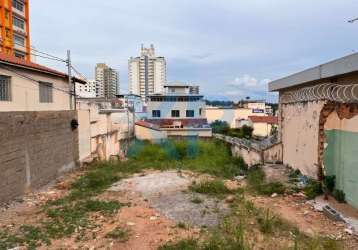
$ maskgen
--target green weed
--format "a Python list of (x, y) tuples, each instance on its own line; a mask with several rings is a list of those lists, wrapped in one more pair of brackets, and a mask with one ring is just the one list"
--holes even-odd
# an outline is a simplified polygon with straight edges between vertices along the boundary
[(193, 184), (189, 187), (191, 191), (203, 194), (212, 195), (220, 195), (233, 193), (232, 191), (227, 188), (222, 180), (216, 179), (215, 180), (207, 181), (201, 183)]
[(127, 230), (120, 227), (116, 227), (116, 228), (105, 236), (108, 238), (114, 239), (122, 243), (128, 241), (130, 236), (130, 232)]

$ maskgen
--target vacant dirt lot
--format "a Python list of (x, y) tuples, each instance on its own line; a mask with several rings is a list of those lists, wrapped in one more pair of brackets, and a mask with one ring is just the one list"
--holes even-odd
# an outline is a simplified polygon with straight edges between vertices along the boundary
[[(136, 249), (140, 250), (155, 249), (169, 241), (176, 241), (191, 237), (198, 238), (209, 229), (217, 227), (220, 222), (230, 211), (230, 202), (207, 195), (190, 192), (188, 188), (191, 184), (210, 179), (210, 177), (187, 172), (168, 171), (164, 172), (154, 171), (147, 171), (122, 180), (116, 183), (98, 197), (102, 200), (116, 200), (125, 205), (115, 214), (110, 216), (105, 216), (98, 213), (91, 214), (91, 220), (96, 221), (96, 227), (89, 230), (80, 238), (76, 236), (52, 241), (50, 246), (43, 246), (38, 249)], [(302, 231), (310, 235), (328, 236), (338, 239), (349, 239), (353, 250), (357, 245), (357, 239), (345, 232), (346, 227), (343, 223), (333, 222), (307, 204), (302, 196), (289, 195), (277, 197), (248, 196), (247, 199), (252, 201), (256, 206), (268, 208), (286, 220), (296, 225)], [(58, 199), (66, 195), (71, 182), (82, 173), (73, 173), (56, 185), (36, 194), (31, 195), (3, 210), (0, 214), (0, 227), (11, 230), (21, 225), (34, 223), (45, 216), (41, 211), (41, 207), (46, 201)], [(109, 233), (113, 232), (117, 227), (126, 232), (125, 237), (117, 239), (108, 237)], [(237, 187), (242, 185), (236, 181), (228, 181), (226, 185)]]

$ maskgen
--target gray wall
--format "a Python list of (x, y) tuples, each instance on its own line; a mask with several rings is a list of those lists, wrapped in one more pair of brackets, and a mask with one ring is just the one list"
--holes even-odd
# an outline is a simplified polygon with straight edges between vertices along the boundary
[(78, 160), (78, 130), (72, 130), (70, 124), (72, 119), (77, 119), (76, 111), (45, 111), (43, 112), (0, 112), (0, 203), (5, 202), (15, 197), (22, 195), (27, 191), (38, 188), (52, 181), (63, 171), (75, 167)]

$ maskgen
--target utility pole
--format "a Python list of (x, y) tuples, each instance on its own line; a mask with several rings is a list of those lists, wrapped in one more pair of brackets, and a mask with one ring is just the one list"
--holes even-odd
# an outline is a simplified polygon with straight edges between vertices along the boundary
[(73, 108), (73, 100), (72, 96), (73, 94), (72, 77), (72, 70), (71, 59), (71, 55), (70, 50), (67, 50), (67, 61), (66, 61), (68, 69), (68, 76), (69, 92), (70, 109), (71, 111)]
[(353, 23), (357, 21), (358, 21), (358, 18), (353, 18), (355, 19), (348, 20), (348, 23)]

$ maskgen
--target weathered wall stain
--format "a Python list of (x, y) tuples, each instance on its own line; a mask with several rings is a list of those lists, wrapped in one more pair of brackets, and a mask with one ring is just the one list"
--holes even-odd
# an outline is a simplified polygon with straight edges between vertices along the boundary
[(46, 184), (55, 179), (60, 172), (74, 167), (78, 160), (78, 131), (71, 129), (70, 122), (77, 117), (75, 111), (46, 111), (42, 112), (0, 112), (0, 122), (2, 129), (0, 136), (0, 202), (4, 202), (23, 194), (29, 189), (38, 188)]

